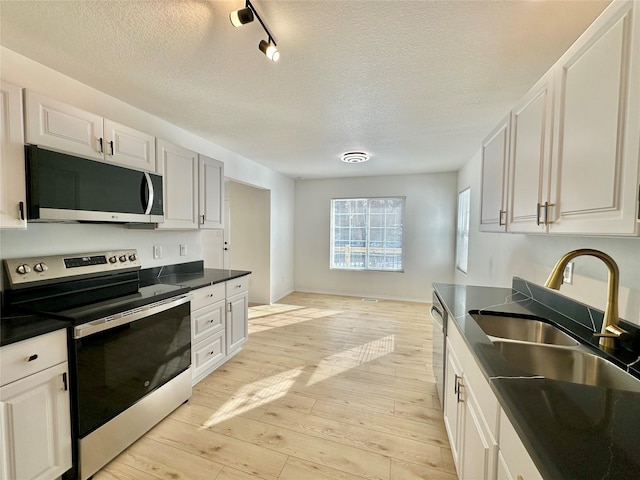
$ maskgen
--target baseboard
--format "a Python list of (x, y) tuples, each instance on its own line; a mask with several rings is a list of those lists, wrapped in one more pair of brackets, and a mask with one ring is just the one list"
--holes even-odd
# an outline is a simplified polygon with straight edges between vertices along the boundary
[(397, 301), (401, 301), (427, 304), (431, 303), (431, 292), (429, 292), (428, 298), (419, 298), (419, 299), (407, 297), (399, 297), (384, 295), (350, 292), (340, 292), (309, 289), (301, 289), (299, 288), (289, 293), (296, 292), (318, 294), (342, 296), (384, 300)]

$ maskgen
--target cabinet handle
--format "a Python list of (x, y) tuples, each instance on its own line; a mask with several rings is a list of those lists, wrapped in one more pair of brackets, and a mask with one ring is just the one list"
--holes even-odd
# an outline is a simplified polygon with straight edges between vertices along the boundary
[(114, 156), (114, 143), (113, 141), (109, 141), (109, 144), (111, 152), (110, 155), (113, 156)]
[(25, 220), (24, 211), (24, 202), (20, 201), (18, 205), (20, 217), (20, 220)]
[(200, 222), (203, 226), (205, 222), (205, 216), (204, 214), (200, 216)]
[(25, 359), (28, 363), (29, 362), (36, 360), (38, 357), (38, 355), (37, 354), (33, 354), (31, 355)]
[(544, 206), (545, 214), (545, 219), (544, 224), (547, 225), (552, 224), (553, 222), (549, 220), (549, 207), (552, 207), (556, 205), (554, 204), (550, 204), (549, 202), (545, 202)]
[(66, 372), (62, 374), (63, 387), (63, 391), (67, 391), (68, 389), (67, 377), (67, 373)]
[(541, 223), (540, 221), (541, 219), (540, 210), (541, 208), (541, 204), (538, 202), (536, 205), (536, 224), (538, 227)]
[(99, 144), (99, 151), (100, 153), (104, 153), (103, 148), (103, 138), (99, 138), (98, 140)]
[(457, 396), (459, 388), (459, 383), (462, 377), (456, 374), (454, 374), (455, 379), (454, 382), (454, 392)]
[(499, 212), (499, 226), (503, 226), (507, 223), (503, 222), (503, 215), (505, 215), (507, 211), (501, 210)]
[(459, 385), (458, 384), (457, 398), (457, 402), (460, 403), (464, 403), (464, 399), (462, 398), (461, 397), (462, 390), (464, 387), (464, 385), (461, 381)]

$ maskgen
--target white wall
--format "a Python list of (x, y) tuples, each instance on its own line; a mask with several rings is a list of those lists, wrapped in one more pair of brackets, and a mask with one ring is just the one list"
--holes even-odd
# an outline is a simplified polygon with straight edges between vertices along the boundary
[[(543, 285), (556, 262), (565, 253), (576, 248), (593, 248), (603, 251), (613, 257), (620, 269), (620, 293), (619, 312), (621, 317), (631, 322), (640, 324), (640, 238), (568, 236), (552, 235), (533, 235), (498, 233), (483, 233), (479, 231), (481, 156), (479, 151), (458, 173), (458, 191), (471, 186), (470, 236), (469, 241), (469, 266), (467, 275), (457, 270), (454, 278), (457, 283), (497, 286), (510, 286), (512, 277), (518, 276)], [(562, 294), (604, 311), (606, 300), (607, 269), (599, 260), (589, 257), (580, 257), (575, 260), (573, 285), (563, 285), (560, 290)]]
[(249, 279), (249, 301), (253, 303), (270, 303), (270, 277), (269, 273), (270, 263), (270, 191), (257, 188), (231, 181), (226, 183), (229, 196), (231, 216), (230, 223), (229, 265), (231, 269), (240, 270), (250, 270), (252, 273)]
[[(422, 301), (430, 301), (433, 281), (453, 282), (453, 268), (456, 203), (456, 173), (426, 175), (371, 177), (296, 181), (295, 232), (295, 290), (337, 294)], [(329, 270), (330, 242), (330, 199), (358, 196), (406, 196), (404, 228), (404, 273)]]
[[(224, 162), (226, 177), (272, 191), (271, 204), (274, 211), (271, 216), (271, 299), (280, 297), (293, 290), (293, 265), (290, 253), (293, 249), (293, 219), (294, 183), (292, 179), (223, 148), (211, 142), (114, 98), (5, 48), (0, 46), (0, 73), (3, 80), (40, 92), (48, 96), (143, 131)], [(30, 224), (26, 232), (0, 231), (0, 254), (3, 258), (32, 255), (93, 251), (103, 248), (136, 247), (139, 251), (143, 268), (203, 259), (202, 232), (133, 231), (121, 226), (105, 225), (80, 225)], [(152, 259), (152, 245), (162, 245), (165, 253), (161, 260)], [(187, 243), (189, 255), (179, 257), (179, 243)]]

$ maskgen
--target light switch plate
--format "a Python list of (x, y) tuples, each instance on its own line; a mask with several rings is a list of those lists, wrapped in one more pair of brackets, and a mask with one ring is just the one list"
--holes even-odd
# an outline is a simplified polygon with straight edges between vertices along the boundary
[(187, 254), (187, 245), (185, 244), (180, 244), (180, 256), (186, 256)]
[(156, 246), (153, 246), (153, 257), (154, 259), (158, 259), (162, 258), (162, 247), (158, 245), (154, 245)]
[(563, 284), (567, 284), (571, 285), (573, 280), (573, 274), (574, 262), (569, 262), (566, 266), (563, 273)]

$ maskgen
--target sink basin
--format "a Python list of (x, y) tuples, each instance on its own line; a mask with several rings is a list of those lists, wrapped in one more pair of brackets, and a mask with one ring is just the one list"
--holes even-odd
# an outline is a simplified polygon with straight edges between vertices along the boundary
[(525, 318), (485, 314), (477, 314), (471, 313), (472, 317), (480, 327), (488, 336), (506, 339), (563, 346), (578, 346), (578, 342), (557, 328), (547, 323), (541, 321)]
[(640, 392), (640, 381), (631, 375), (602, 358), (579, 349), (570, 349), (558, 348), (542, 345), (498, 341), (493, 344), (510, 364), (532, 375), (537, 375), (557, 380), (621, 390)]

